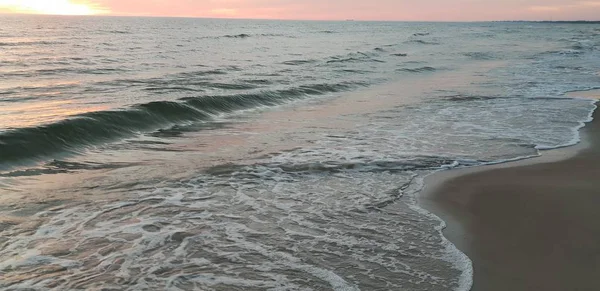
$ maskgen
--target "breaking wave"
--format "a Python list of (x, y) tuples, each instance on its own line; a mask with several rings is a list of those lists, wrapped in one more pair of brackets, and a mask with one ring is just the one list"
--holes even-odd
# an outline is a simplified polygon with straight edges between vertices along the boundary
[(4, 162), (13, 162), (21, 160), (50, 155), (61, 152), (76, 153), (87, 146), (105, 142), (182, 123), (193, 122), (208, 122), (215, 116), (258, 107), (279, 105), (287, 102), (312, 96), (349, 90), (366, 84), (357, 82), (353, 83), (344, 82), (336, 84), (321, 84), (305, 85), (284, 90), (268, 91), (251, 94), (239, 94), (223, 96), (207, 96), (183, 98), (177, 101), (158, 101), (136, 105), (126, 109), (120, 110), (99, 111), (82, 114), (59, 122), (35, 127), (17, 129), (0, 134), (0, 159)]

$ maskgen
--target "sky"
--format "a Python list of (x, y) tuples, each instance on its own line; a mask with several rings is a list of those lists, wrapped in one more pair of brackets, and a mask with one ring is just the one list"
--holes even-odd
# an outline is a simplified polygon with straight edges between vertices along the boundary
[(328, 20), (389, 20), (412, 21), (464, 21), (509, 20), (600, 20), (600, 0), (0, 0), (0, 13), (23, 13), (80, 15), (97, 14), (131, 16), (162, 16), (187, 17), (286, 19)]

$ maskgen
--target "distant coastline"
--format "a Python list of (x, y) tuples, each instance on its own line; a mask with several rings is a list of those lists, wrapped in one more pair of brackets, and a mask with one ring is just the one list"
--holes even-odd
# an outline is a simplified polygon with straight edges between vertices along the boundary
[(600, 20), (594, 21), (581, 20), (567, 21), (553, 21), (549, 20), (543, 21), (520, 20), (516, 20), (514, 21), (493, 21), (491, 22), (504, 23), (542, 23), (546, 24), (550, 23), (565, 24), (600, 24)]

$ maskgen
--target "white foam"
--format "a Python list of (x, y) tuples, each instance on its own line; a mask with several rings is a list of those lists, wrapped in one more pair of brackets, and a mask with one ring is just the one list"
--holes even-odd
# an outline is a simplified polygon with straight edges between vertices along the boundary
[(596, 104), (598, 100), (590, 100), (589, 98), (577, 97), (573, 97), (573, 99), (577, 99), (587, 101), (592, 105), (586, 118), (579, 122), (577, 126), (572, 127), (571, 131), (573, 137), (568, 141), (564, 143), (556, 145), (549, 145), (539, 144), (535, 147), (540, 150), (548, 150), (555, 149), (572, 146), (577, 144), (581, 142), (580, 129), (584, 127), (586, 123), (593, 122), (593, 115), (596, 109), (598, 108)]
[(443, 246), (445, 250), (445, 255), (443, 259), (453, 264), (458, 269), (462, 271), (458, 281), (458, 285), (455, 291), (469, 291), (473, 285), (473, 263), (466, 254), (462, 252), (451, 242), (444, 236), (443, 231), (446, 227), (446, 222), (436, 215), (421, 207), (416, 202), (416, 197), (420, 191), (424, 190), (424, 181), (426, 177), (440, 171), (447, 170), (450, 168), (445, 168), (426, 174), (426, 175), (415, 180), (415, 188), (410, 195), (415, 199), (414, 203), (410, 205), (412, 209), (423, 215), (434, 219), (439, 222), (437, 230), (443, 241)]

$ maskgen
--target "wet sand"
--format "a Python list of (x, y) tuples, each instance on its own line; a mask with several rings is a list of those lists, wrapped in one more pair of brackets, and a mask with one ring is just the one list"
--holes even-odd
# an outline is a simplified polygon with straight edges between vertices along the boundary
[(600, 113), (596, 110), (593, 122), (587, 124), (582, 130), (582, 143), (577, 146), (545, 152), (540, 158), (498, 165), (443, 172), (433, 175), (426, 180), (426, 188), (419, 199), (422, 206), (436, 214), (448, 224), (443, 234), (473, 261), (474, 275), (473, 291), (501, 290), (506, 291), (531, 290), (600, 290)]

